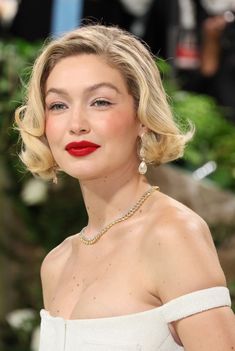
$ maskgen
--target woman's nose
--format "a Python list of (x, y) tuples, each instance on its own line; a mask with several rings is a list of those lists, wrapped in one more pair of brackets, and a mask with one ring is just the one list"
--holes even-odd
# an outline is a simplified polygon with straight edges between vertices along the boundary
[(82, 109), (77, 109), (73, 111), (71, 117), (69, 129), (70, 134), (78, 134), (85, 133), (89, 132), (90, 129), (89, 124), (84, 112)]

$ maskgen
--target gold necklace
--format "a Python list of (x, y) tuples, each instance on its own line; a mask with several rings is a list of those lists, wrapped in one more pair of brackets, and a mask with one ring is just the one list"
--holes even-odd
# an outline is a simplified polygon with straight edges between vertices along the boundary
[(136, 203), (136, 204), (127, 211), (127, 213), (122, 216), (119, 217), (115, 220), (110, 223), (98, 232), (93, 238), (89, 238), (85, 236), (85, 231), (87, 227), (83, 228), (78, 235), (80, 239), (84, 244), (89, 245), (95, 244), (111, 227), (118, 223), (126, 220), (132, 216), (142, 205), (145, 201), (154, 191), (159, 190), (159, 186), (152, 186), (151, 188), (146, 191)]

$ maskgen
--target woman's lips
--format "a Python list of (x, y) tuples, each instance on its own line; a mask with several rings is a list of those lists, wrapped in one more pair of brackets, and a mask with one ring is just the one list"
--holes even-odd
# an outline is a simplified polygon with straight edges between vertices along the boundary
[(72, 142), (66, 145), (65, 149), (70, 155), (78, 157), (85, 156), (97, 150), (97, 149), (101, 146), (87, 141), (82, 141), (80, 142)]

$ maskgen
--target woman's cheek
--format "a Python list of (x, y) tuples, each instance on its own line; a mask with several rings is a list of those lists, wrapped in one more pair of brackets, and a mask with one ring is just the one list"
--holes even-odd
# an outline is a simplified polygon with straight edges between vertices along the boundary
[(55, 123), (55, 121), (53, 119), (49, 118), (46, 119), (45, 132), (46, 136), (49, 142), (55, 140), (58, 135), (59, 129), (59, 125)]
[[(116, 115), (115, 116), (111, 116), (102, 123), (99, 122), (99, 124), (97, 127), (102, 133), (110, 137), (111, 138), (124, 135), (129, 131), (132, 123), (128, 123), (128, 118), (123, 117), (125, 116)], [(133, 129), (133, 124), (132, 127)]]

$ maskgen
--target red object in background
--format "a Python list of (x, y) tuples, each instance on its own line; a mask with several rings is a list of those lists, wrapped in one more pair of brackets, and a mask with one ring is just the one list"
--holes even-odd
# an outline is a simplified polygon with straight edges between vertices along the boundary
[(196, 69), (199, 67), (200, 63), (200, 56), (198, 47), (196, 37), (194, 32), (189, 30), (184, 30), (180, 33), (178, 42), (176, 47), (175, 58), (175, 64), (177, 68), (182, 69)]

